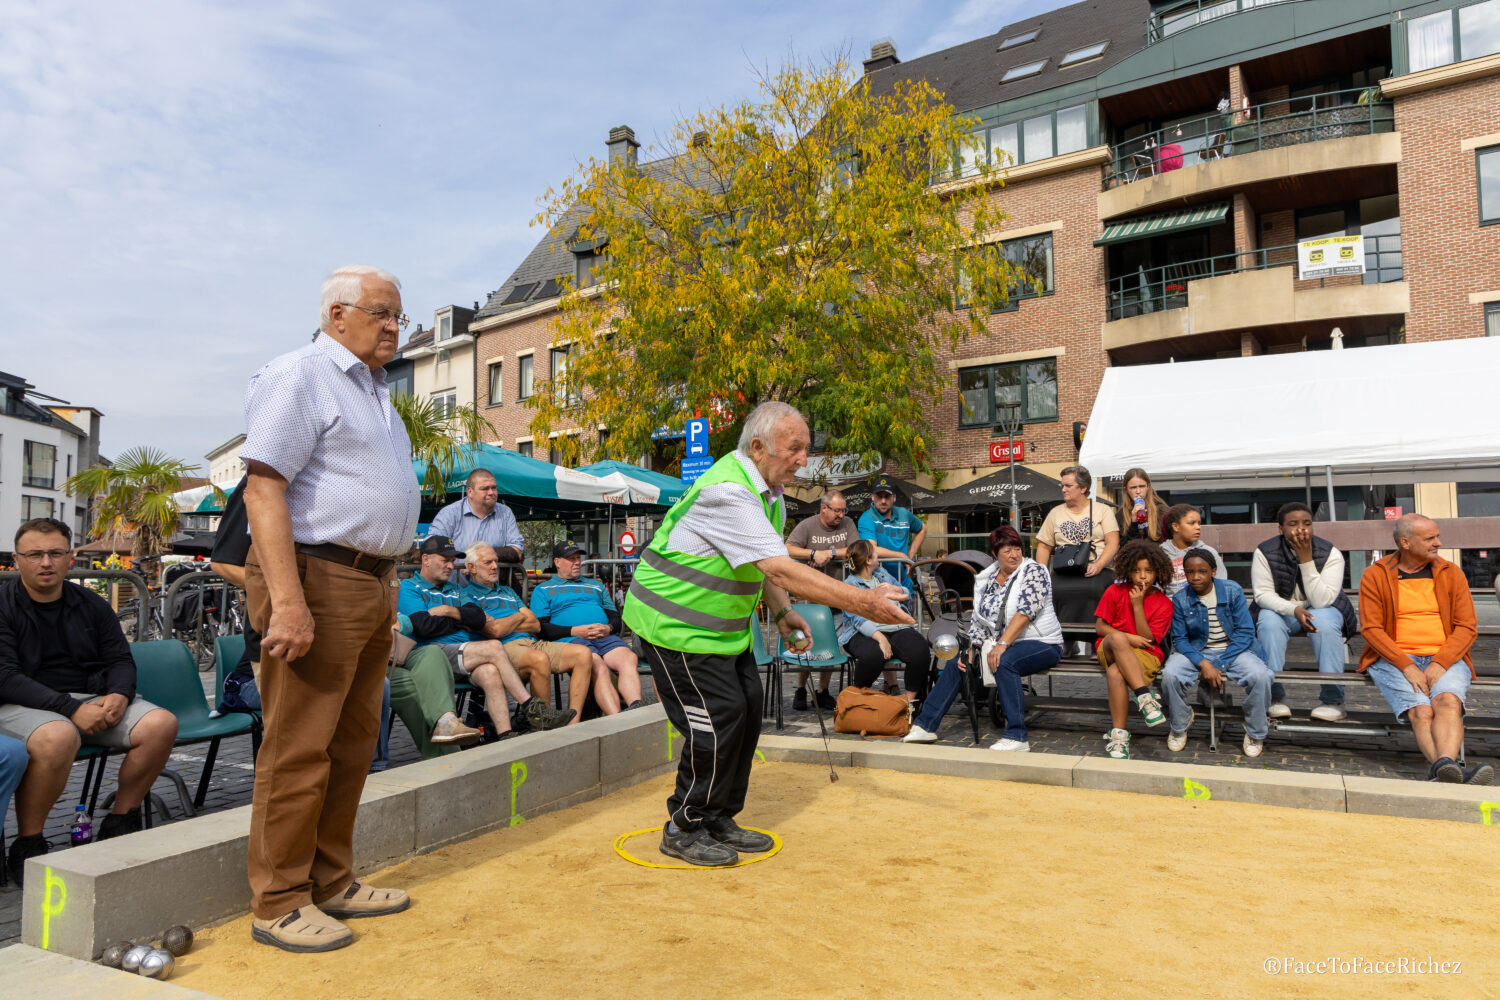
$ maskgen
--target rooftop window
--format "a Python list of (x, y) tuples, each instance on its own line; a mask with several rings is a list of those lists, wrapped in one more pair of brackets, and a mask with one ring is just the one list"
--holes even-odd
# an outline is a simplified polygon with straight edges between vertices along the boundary
[(1105, 41), (1073, 50), (1065, 54), (1059, 63), (1063, 67), (1101, 56), (1107, 47), (1109, 43)]
[(1009, 82), (1034, 75), (1040, 72), (1048, 60), (1043, 59), (1038, 61), (1013, 67), (1002, 76), (1000, 83)]
[(999, 48), (1001, 50), (1033, 41), (1039, 36), (1041, 29), (1033, 29), (1022, 33), (1008, 37), (1003, 40)]

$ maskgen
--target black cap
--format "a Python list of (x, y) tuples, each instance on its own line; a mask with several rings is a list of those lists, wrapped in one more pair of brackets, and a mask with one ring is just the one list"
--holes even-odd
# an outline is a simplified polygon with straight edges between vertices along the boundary
[(566, 559), (585, 553), (585, 549), (571, 542), (565, 541), (556, 544), (553, 549), (552, 556), (554, 560), (562, 558)]
[(419, 550), (422, 555), (434, 554), (456, 558), (464, 557), (464, 552), (455, 549), (451, 538), (439, 535), (429, 535), (423, 542)]
[(881, 493), (889, 493), (893, 495), (900, 496), (900, 491), (896, 486), (893, 479), (885, 475), (881, 475), (875, 482), (871, 488), (871, 496)]

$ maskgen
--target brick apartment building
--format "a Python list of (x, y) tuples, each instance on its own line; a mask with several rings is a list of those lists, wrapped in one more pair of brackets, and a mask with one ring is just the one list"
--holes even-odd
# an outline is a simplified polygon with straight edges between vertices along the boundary
[[(1500, 333), (1500, 221), (1500, 0), (1088, 0), (1009, 25), (988, 36), (903, 63), (890, 43), (876, 44), (864, 68), (877, 92), (906, 77), (930, 80), (974, 126), (993, 162), (1006, 164), (1003, 187), (973, 159), (956, 162), (944, 185), (988, 184), (1008, 220), (990, 242), (1026, 265), (1046, 289), (987, 318), (988, 336), (965, 339), (946, 361), (953, 380), (942, 401), (926, 403), (939, 438), (934, 455), (948, 488), (991, 471), (990, 448), (1005, 416), (1019, 414), (1028, 465), (1051, 475), (1076, 458), (1074, 422), (1087, 421), (1106, 367), (1327, 349), (1426, 341)], [(525, 397), (566, 358), (566, 345), (552, 343), (551, 325), (561, 273), (586, 279), (595, 248), (567, 245), (566, 222), (542, 241), (472, 318), (481, 409), (495, 423), (502, 443), (546, 457), (546, 443), (531, 441)], [(1391, 503), (1440, 517), (1500, 513), (1500, 484), (1390, 482), (1340, 488), (1341, 517), (1374, 517)], [(1173, 497), (1204, 504), (1210, 522), (1265, 520), (1278, 503), (1303, 495), (1299, 485), (1176, 483)], [(1297, 281), (1297, 241), (1338, 235), (1363, 236), (1364, 274)], [(609, 138), (610, 155), (635, 156), (633, 134), (616, 128)]]

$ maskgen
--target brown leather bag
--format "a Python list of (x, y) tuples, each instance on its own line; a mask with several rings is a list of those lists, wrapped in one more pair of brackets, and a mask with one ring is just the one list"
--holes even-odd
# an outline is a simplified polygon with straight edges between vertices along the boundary
[(909, 703), (905, 698), (880, 692), (873, 689), (849, 686), (841, 689), (836, 702), (834, 727), (836, 732), (858, 734), (863, 737), (870, 736), (900, 737), (906, 735), (910, 728)]

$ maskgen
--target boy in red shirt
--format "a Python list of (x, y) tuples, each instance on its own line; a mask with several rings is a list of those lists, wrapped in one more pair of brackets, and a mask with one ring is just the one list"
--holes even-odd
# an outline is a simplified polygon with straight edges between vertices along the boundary
[(1122, 546), (1111, 567), (1117, 582), (1106, 589), (1096, 610), (1097, 656), (1106, 673), (1112, 729), (1106, 735), (1108, 757), (1128, 760), (1130, 736), (1125, 727), (1130, 701), (1136, 702), (1148, 726), (1156, 726), (1166, 721), (1158, 699), (1148, 687), (1160, 670), (1165, 656), (1160, 645), (1172, 624), (1172, 605), (1162, 588), (1172, 581), (1172, 565), (1160, 546), (1138, 538)]

